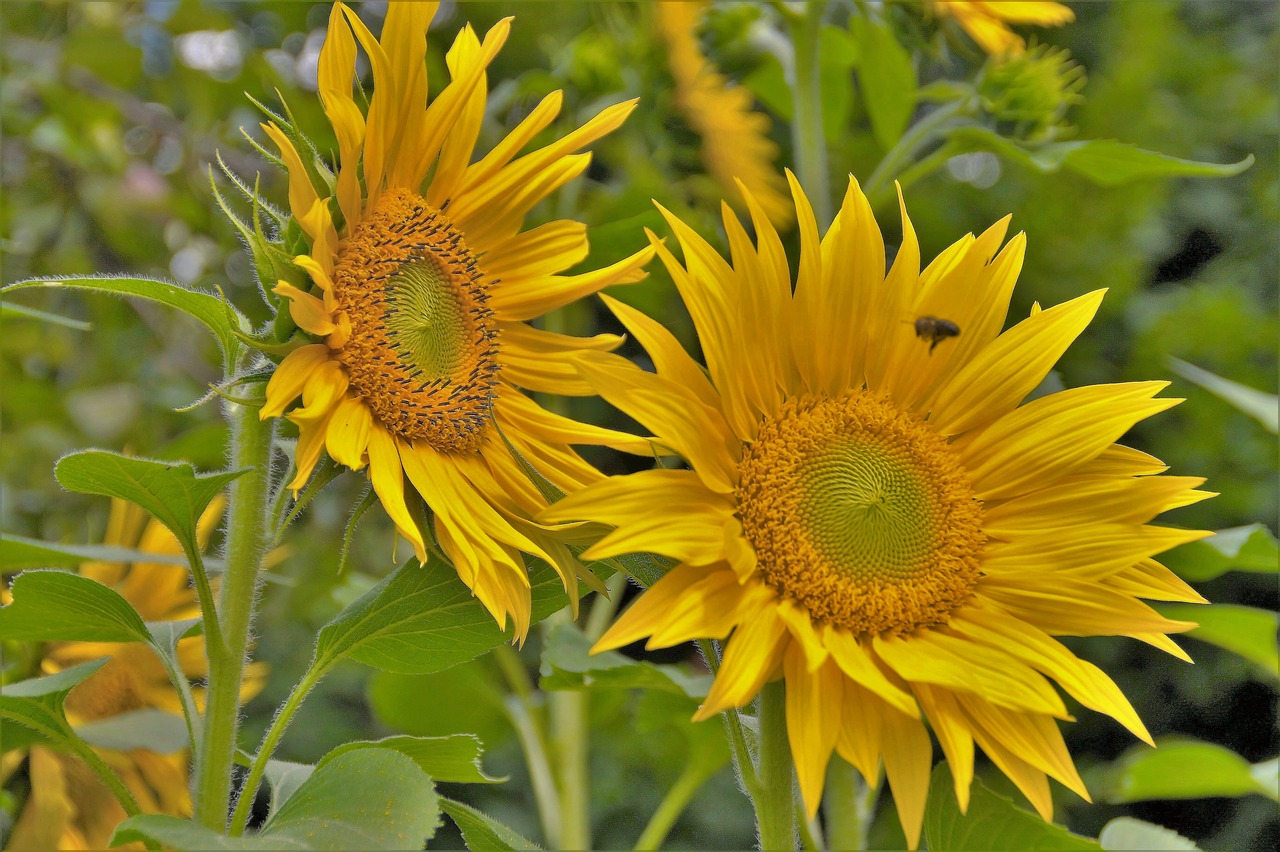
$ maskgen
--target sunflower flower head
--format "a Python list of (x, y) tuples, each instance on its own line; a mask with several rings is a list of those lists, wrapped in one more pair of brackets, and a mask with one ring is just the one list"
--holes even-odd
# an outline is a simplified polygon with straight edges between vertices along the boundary
[(787, 729), (803, 799), (811, 816), (819, 806), (829, 757), (834, 750), (874, 782), (883, 763), (910, 845), (918, 843), (932, 759), (929, 724), (952, 768), (958, 800), (967, 807), (976, 743), (1047, 819), (1051, 817), (1050, 777), (1087, 797), (1057, 725), (1068, 713), (1052, 683), (1151, 742), (1139, 718), (1112, 680), (1059, 643), (1055, 636), (1127, 635), (1187, 659), (1167, 635), (1193, 626), (1163, 618), (1139, 599), (1204, 600), (1152, 557), (1207, 533), (1149, 525), (1157, 513), (1205, 498), (1199, 478), (1156, 476), (1166, 468), (1157, 459), (1115, 443), (1137, 422), (1179, 402), (1157, 396), (1167, 383), (1144, 382), (1075, 388), (1023, 402), (1094, 315), (1104, 294), (1098, 291), (1034, 314), (1001, 332), (1026, 245), (1022, 234), (1003, 244), (1009, 219), (958, 241), (922, 270), (916, 234), (902, 207), (903, 244), (887, 273), (883, 240), (866, 199), (852, 180), (831, 229), (821, 237), (810, 204), (791, 176), (801, 249), (794, 285), (779, 236), (747, 191), (756, 241), (726, 206), (723, 219), (732, 259), (726, 260), (678, 218), (663, 212), (683, 251), (683, 262), (654, 242), (693, 319), (707, 360), (705, 373), (662, 326), (615, 300), (608, 304), (653, 357), (656, 374), (606, 354), (581, 367), (604, 397), (652, 431), (656, 442), (683, 458), (689, 469), (657, 469), (595, 483), (543, 512), (545, 521), (590, 520), (616, 527), (586, 554), (597, 559), (634, 551), (657, 552), (679, 563), (624, 613), (595, 647), (610, 650), (647, 637), (650, 649), (698, 638), (728, 639), (716, 679), (696, 719), (750, 702), (767, 681), (785, 679)]
[(982, 77), (979, 91), (985, 111), (999, 121), (1010, 122), (1025, 126), (1027, 138), (1042, 139), (1064, 129), (1067, 110), (1083, 100), (1081, 94), (1086, 82), (1084, 69), (1072, 61), (1067, 50), (1037, 44), (1022, 53), (989, 63)]
[(929, 5), (938, 17), (951, 18), (988, 54), (996, 57), (1019, 54), (1026, 49), (1025, 41), (1010, 28), (1010, 24), (1027, 24), (1039, 26), (1060, 26), (1075, 20), (1074, 12), (1063, 4), (1046, 0), (1028, 0), (1024, 2), (1009, 2), (1005, 0), (930, 0)]
[(786, 228), (793, 222), (793, 209), (788, 201), (785, 183), (773, 165), (778, 155), (778, 146), (769, 138), (770, 122), (768, 116), (753, 108), (753, 97), (746, 87), (732, 86), (702, 51), (697, 34), (698, 23), (707, 4), (703, 2), (661, 2), (652, 5), (657, 29), (667, 49), (669, 66), (675, 85), (675, 101), (677, 108), (702, 141), (701, 161), (723, 190), (740, 208), (745, 204), (737, 181), (750, 188), (775, 227)]
[[(13, 827), (8, 848), (106, 849), (115, 827), (127, 816), (114, 797), (78, 758), (37, 745), (23, 752), (7, 752), (3, 772), (7, 775), (25, 755), (32, 790)], [(92, 660), (109, 657), (105, 665), (70, 692), (64, 708), (73, 726), (111, 718), (130, 712), (157, 710), (181, 715), (181, 702), (164, 668), (151, 649), (143, 643), (46, 642), (39, 662), (40, 674), (49, 675)], [(129, 564), (93, 562), (81, 564), (78, 572), (115, 590), (147, 621), (168, 621), (199, 617), (198, 603), (184, 567), (172, 564), (134, 562)], [(164, 755), (144, 748), (127, 751), (96, 749), (130, 790), (144, 812), (188, 817), (193, 809), (188, 783), (188, 753), (184, 750)], [(148, 521), (140, 507), (113, 499), (104, 544), (156, 554), (181, 555), (181, 547), (171, 532), (155, 520)], [(199, 680), (208, 675), (203, 636), (181, 639), (177, 645), (178, 661), (188, 679)], [(207, 509), (199, 524), (198, 539), (203, 549), (223, 512), (224, 501), (218, 499)], [(242, 693), (249, 698), (261, 689), (265, 670), (260, 663), (248, 667)], [(7, 590), (0, 590), (0, 602), (9, 603)], [(194, 692), (198, 703), (203, 701), (203, 689)]]
[[(299, 427), (294, 492), (305, 484), (324, 450), (338, 464), (368, 472), (374, 490), (400, 533), (410, 540), (420, 561), (426, 558), (427, 541), (406, 501), (420, 497), (434, 519), (434, 538), (500, 626), (512, 619), (519, 639), (529, 626), (530, 587), (522, 552), (555, 565), (567, 589), (590, 577), (559, 538), (530, 520), (546, 501), (518, 466), (506, 442), (563, 491), (600, 477), (569, 445), (600, 444), (643, 451), (645, 443), (544, 411), (524, 391), (580, 395), (592, 393), (573, 366), (585, 353), (615, 348), (622, 339), (612, 334), (583, 339), (537, 330), (526, 322), (612, 284), (637, 281), (653, 251), (648, 247), (608, 267), (571, 275), (561, 274), (587, 256), (586, 227), (564, 219), (524, 230), (524, 220), (534, 206), (585, 170), (591, 157), (580, 150), (621, 125), (636, 102), (616, 104), (561, 138), (528, 153), (521, 152), (558, 117), (563, 95), (552, 92), (491, 151), (472, 161), (487, 99), (486, 69), (507, 38), (512, 19), (500, 20), (482, 39), (466, 25), (445, 57), (450, 81), (428, 102), (426, 37), (437, 3), (391, 2), (379, 39), (343, 4), (334, 5), (319, 62), (318, 91), (339, 145), (333, 174), (313, 180), (314, 166), (300, 155), (292, 127), (263, 124), (289, 173), (289, 206), (310, 250), (292, 260), (308, 280), (282, 280), (273, 290), (288, 301), (292, 319), (310, 340), (283, 359), (269, 382), (262, 417), (285, 416)], [(366, 109), (353, 95), (358, 44), (372, 67), (373, 91)]]

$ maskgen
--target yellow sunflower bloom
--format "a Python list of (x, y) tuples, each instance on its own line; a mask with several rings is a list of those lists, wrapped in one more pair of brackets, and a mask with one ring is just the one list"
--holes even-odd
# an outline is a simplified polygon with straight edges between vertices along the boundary
[[(111, 793), (78, 758), (37, 745), (24, 752), (15, 751), (5, 754), (5, 775), (26, 758), (32, 791), (14, 825), (7, 849), (105, 849), (116, 826), (127, 816)], [(101, 669), (71, 691), (64, 706), (69, 720), (77, 725), (139, 710), (156, 709), (181, 715), (181, 702), (164, 668), (151, 649), (142, 643), (58, 642), (44, 644), (39, 669), (44, 676), (105, 656), (111, 658)], [(185, 567), (159, 563), (95, 563), (83, 563), (78, 573), (107, 585), (127, 600), (147, 622), (198, 618), (198, 604)], [(192, 815), (187, 750), (165, 755), (143, 749), (124, 751), (95, 749), (134, 795), (144, 813), (158, 813), (184, 817)], [(179, 555), (183, 550), (172, 533), (157, 521), (148, 521), (143, 510), (122, 500), (113, 500), (104, 543), (156, 554)], [(178, 641), (178, 662), (189, 680), (201, 680), (208, 674), (203, 638), (199, 635)], [(201, 517), (197, 537), (203, 549), (223, 512), (224, 501), (218, 499)], [(262, 664), (249, 665), (242, 694), (249, 698), (261, 689), (264, 672)], [(202, 705), (203, 690), (195, 689), (196, 703)], [(2, 591), (0, 599), (8, 604), (8, 592)]]
[[(304, 485), (324, 449), (338, 463), (357, 470), (367, 467), (373, 488), (395, 525), (424, 560), (427, 545), (406, 504), (406, 478), (434, 514), (435, 539), (500, 626), (512, 618), (518, 639), (528, 632), (531, 591), (521, 552), (550, 561), (570, 588), (585, 572), (562, 542), (529, 518), (546, 504), (505, 447), (504, 437), (551, 481), (566, 491), (600, 478), (568, 445), (602, 444), (645, 452), (645, 442), (548, 413), (521, 390), (573, 395), (591, 394), (572, 366), (584, 353), (615, 348), (622, 340), (613, 334), (581, 339), (535, 329), (526, 322), (609, 285), (640, 280), (649, 247), (604, 269), (561, 275), (588, 255), (586, 225), (561, 219), (521, 232), (530, 208), (586, 169), (591, 155), (575, 152), (617, 128), (635, 107), (634, 101), (611, 106), (580, 128), (538, 150), (516, 156), (558, 116), (563, 95), (552, 92), (491, 152), (471, 162), (488, 95), (485, 70), (508, 36), (510, 18), (497, 23), (481, 41), (469, 26), (460, 32), (446, 58), (451, 82), (427, 103), (426, 33), (438, 3), (392, 2), (379, 41), (345, 5), (334, 5), (319, 63), (319, 93), (339, 144), (339, 162), (331, 195), (319, 196), (292, 142), (275, 124), (264, 124), (289, 170), (289, 204), (312, 249), (294, 261), (313, 278), (313, 293), (281, 282), (274, 291), (288, 299), (297, 325), (319, 341), (288, 354), (269, 381), (262, 417), (279, 416), (300, 396), (303, 404), (285, 415), (299, 427), (294, 491)], [(370, 59), (375, 87), (366, 115), (353, 97), (357, 40)]]
[(1027, 24), (1041, 26), (1060, 26), (1075, 20), (1074, 12), (1064, 4), (1042, 0), (1026, 0), (1019, 2), (1008, 0), (933, 0), (930, 5), (939, 17), (952, 17), (987, 54), (997, 56), (1021, 53), (1026, 47), (1024, 40), (1009, 28), (1009, 24)]
[(707, 169), (736, 205), (744, 203), (736, 182), (740, 180), (752, 192), (776, 227), (785, 228), (793, 222), (793, 209), (788, 200), (785, 183), (773, 165), (778, 155), (778, 147), (768, 136), (771, 123), (767, 115), (754, 109), (752, 92), (741, 86), (729, 86), (727, 80), (701, 51), (696, 34), (697, 22), (707, 3), (695, 0), (691, 2), (661, 2), (653, 4), (657, 30), (667, 46), (669, 67), (675, 83), (675, 104), (702, 141), (701, 159)]
[(1154, 476), (1165, 468), (1157, 459), (1115, 443), (1134, 423), (1179, 402), (1156, 397), (1164, 382), (1100, 385), (1067, 390), (1021, 404), (1096, 313), (1101, 290), (1037, 313), (1000, 333), (1026, 244), (1021, 234), (1000, 249), (1009, 219), (954, 244), (921, 272), (919, 246), (903, 206), (904, 241), (887, 276), (883, 241), (867, 200), (853, 181), (825, 238), (795, 177), (791, 177), (802, 249), (794, 291), (781, 242), (758, 205), (750, 203), (756, 245), (730, 210), (723, 208), (731, 264), (679, 219), (662, 210), (684, 251), (684, 264), (654, 241), (696, 324), (708, 369), (705, 374), (663, 327), (612, 299), (614, 313), (649, 351), (658, 372), (648, 373), (616, 356), (602, 356), (581, 369), (606, 399), (653, 431), (656, 442), (682, 457), (690, 469), (657, 469), (602, 481), (562, 500), (541, 515), (546, 521), (589, 520), (617, 527), (585, 555), (600, 558), (636, 551), (658, 552), (679, 562), (616, 622), (594, 649), (616, 648), (648, 636), (651, 649), (699, 638), (728, 639), (722, 663), (697, 720), (749, 703), (768, 681), (785, 678), (787, 728), (803, 800), (812, 816), (822, 796), (825, 769), (833, 749), (874, 782), (882, 760), (908, 840), (918, 843), (932, 759), (926, 720), (940, 740), (962, 806), (967, 805), (976, 743), (1048, 820), (1052, 807), (1046, 775), (1087, 796), (1054, 720), (1069, 718), (1052, 680), (1085, 706), (1112, 716), (1143, 740), (1151, 739), (1129, 703), (1105, 673), (1074, 655), (1053, 636), (1125, 635), (1187, 659), (1166, 634), (1194, 626), (1163, 618), (1138, 599), (1203, 600), (1152, 556), (1208, 533), (1147, 525), (1159, 512), (1201, 500), (1200, 478)]

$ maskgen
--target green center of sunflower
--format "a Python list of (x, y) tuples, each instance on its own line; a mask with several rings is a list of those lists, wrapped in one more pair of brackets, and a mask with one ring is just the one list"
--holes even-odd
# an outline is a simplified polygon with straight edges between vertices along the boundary
[(441, 212), (407, 190), (399, 189), (386, 192), (367, 213), (340, 252), (335, 266), (334, 291), (337, 312), (346, 314), (351, 330), (337, 356), (346, 366), (352, 385), (386, 429), (409, 441), (424, 441), (439, 452), (471, 452), (482, 443), (497, 382), (497, 328), (487, 304), (489, 286), (461, 235)]
[(816, 621), (835, 624), (858, 635), (901, 634), (946, 623), (952, 612), (969, 598), (979, 575), (979, 558), (986, 539), (982, 529), (982, 508), (962, 467), (945, 440), (920, 419), (898, 408), (885, 397), (860, 390), (837, 397), (806, 395), (792, 399), (762, 425), (758, 438), (744, 451), (737, 494), (740, 519), (766, 582), (781, 594), (804, 606)]

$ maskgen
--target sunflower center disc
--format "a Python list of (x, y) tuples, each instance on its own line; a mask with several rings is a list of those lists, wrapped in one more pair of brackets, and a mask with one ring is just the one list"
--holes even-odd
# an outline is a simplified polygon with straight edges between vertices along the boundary
[(747, 447), (741, 466), (737, 497), (744, 534), (756, 552), (766, 583), (806, 608), (815, 622), (832, 623), (859, 635), (890, 633), (896, 635), (946, 623), (954, 610), (969, 598), (979, 575), (979, 559), (986, 537), (982, 530), (982, 508), (962, 467), (944, 439), (918, 418), (898, 409), (887, 398), (860, 390), (837, 397), (805, 395), (791, 400), (763, 424), (757, 440)]
[(337, 356), (347, 367), (351, 383), (386, 429), (405, 439), (424, 441), (439, 452), (471, 452), (481, 445), (497, 380), (497, 330), (487, 303), (489, 282), (484, 279), (461, 235), (441, 212), (406, 190), (396, 188), (380, 198), (341, 250), (335, 269), (334, 290), (338, 311), (344, 312), (351, 324), (350, 335)]

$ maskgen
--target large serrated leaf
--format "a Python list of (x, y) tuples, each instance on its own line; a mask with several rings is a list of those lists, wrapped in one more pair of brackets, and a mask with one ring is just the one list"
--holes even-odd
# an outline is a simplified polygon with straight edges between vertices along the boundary
[(175, 535), (189, 554), (198, 552), (196, 529), (198, 520), (211, 501), (232, 481), (247, 472), (247, 470), (198, 474), (191, 464), (173, 462), (169, 463), (129, 457), (99, 450), (86, 450), (63, 456), (55, 466), (55, 476), (64, 488), (76, 492), (121, 498), (137, 504), (149, 512)]
[(183, 311), (201, 322), (215, 335), (227, 363), (234, 363), (240, 348), (232, 329), (245, 321), (236, 311), (213, 294), (188, 289), (172, 283), (151, 279), (131, 277), (70, 277), (55, 279), (34, 279), (13, 283), (3, 288), (0, 292), (6, 294), (16, 290), (43, 287), (60, 287), (101, 292), (119, 296), (139, 297)]
[[(315, 655), (315, 669), (326, 670), (341, 658), (349, 657), (380, 670), (408, 674), (424, 674), (439, 671), (475, 657), (513, 637), (511, 627), (501, 631), (486, 610), (448, 564), (433, 556), (425, 565), (412, 559), (354, 602), (318, 633)], [(532, 623), (536, 623), (569, 603), (557, 574), (546, 564), (529, 558), (532, 593)]]
[(440, 801), (442, 810), (455, 822), (462, 834), (468, 849), (498, 852), (521, 852), (541, 849), (536, 844), (478, 810), (463, 803), (442, 797)]
[(966, 812), (962, 813), (954, 795), (954, 783), (948, 765), (943, 761), (935, 769), (932, 775), (924, 820), (924, 830), (929, 848), (937, 850), (971, 850), (975, 852), (1040, 849), (1067, 852), (1097, 852), (1102, 848), (1092, 839), (1073, 834), (1061, 826), (1046, 822), (1037, 815), (1019, 807), (1010, 800), (993, 792), (976, 778), (972, 782), (970, 803)]
[(506, 779), (488, 775), (483, 769), (481, 762), (483, 747), (478, 737), (465, 734), (438, 737), (394, 736), (375, 741), (355, 741), (340, 745), (323, 758), (318, 768), (339, 755), (361, 748), (381, 748), (393, 750), (410, 758), (435, 781), (462, 783), (497, 783)]
[(361, 748), (326, 759), (266, 821), (258, 838), (293, 841), (314, 849), (418, 849), (434, 834), (440, 819), (439, 801), (431, 780), (410, 758), (389, 749)]
[(90, 578), (58, 570), (25, 571), (16, 577), (11, 588), (13, 603), (0, 609), (0, 639), (35, 641), (150, 642), (152, 637), (142, 618), (124, 598), (112, 589)]

